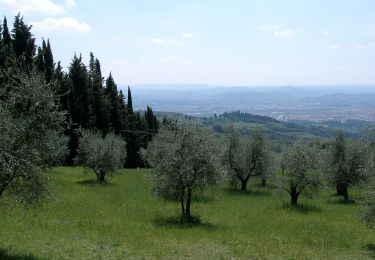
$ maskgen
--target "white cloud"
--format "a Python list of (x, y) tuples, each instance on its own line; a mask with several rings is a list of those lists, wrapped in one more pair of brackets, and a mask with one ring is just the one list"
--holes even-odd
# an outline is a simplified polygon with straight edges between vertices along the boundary
[(65, 0), (65, 6), (70, 7), (74, 7), (76, 4), (75, 0)]
[(179, 46), (183, 44), (179, 41), (174, 39), (169, 40), (158, 38), (152, 38), (150, 42), (154, 44), (161, 45), (170, 45)]
[(79, 21), (74, 18), (70, 17), (66, 17), (64, 18), (57, 19), (51, 18), (46, 18), (45, 20), (37, 22), (32, 22), (32, 24), (36, 30), (41, 31), (49, 31), (62, 30), (69, 31), (84, 32), (92, 30), (91, 26), (84, 22)]
[(183, 33), (182, 36), (184, 38), (194, 38), (194, 34), (190, 33)]
[(111, 38), (105, 40), (106, 43), (118, 43), (122, 41), (122, 38), (114, 36), (113, 37), (109, 37)]
[(182, 59), (178, 58), (175, 56), (169, 56), (169, 57), (162, 59), (161, 58), (161, 62), (167, 63), (178, 64), (190, 64), (195, 62), (194, 60), (186, 59)]
[(23, 14), (34, 13), (50, 15), (56, 15), (64, 12), (63, 7), (54, 3), (53, 1), (49, 0), (0, 0), (0, 3), (4, 4), (7, 8), (11, 9), (13, 13), (19, 13), (19, 12)]
[(270, 25), (268, 26), (260, 26), (259, 25), (258, 30), (263, 31), (277, 31), (281, 29), (280, 26), (276, 25)]
[(325, 36), (329, 36), (331, 33), (329, 31), (325, 30), (324, 29), (321, 33), (321, 35)]
[(277, 37), (281, 37), (290, 36), (296, 34), (298, 31), (290, 29), (284, 29), (277, 25), (270, 25), (268, 26), (259, 26), (258, 29), (260, 31), (267, 31), (272, 32), (273, 35)]
[(336, 50), (341, 48), (341, 46), (336, 44), (332, 44), (334, 45), (331, 45), (327, 48), (334, 50)]
[(355, 45), (355, 48), (358, 49), (365, 49), (369, 46), (367, 46), (363, 44), (359, 44)]
[(296, 34), (297, 32), (296, 30), (286, 29), (287, 30), (275, 31), (274, 30), (273, 35), (276, 36), (280, 37), (289, 36)]

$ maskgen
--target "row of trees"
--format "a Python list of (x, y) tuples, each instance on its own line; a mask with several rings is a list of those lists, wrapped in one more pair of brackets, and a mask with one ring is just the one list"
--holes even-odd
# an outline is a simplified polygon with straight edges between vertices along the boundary
[[(13, 29), (9, 31), (6, 17), (0, 27), (0, 71), (9, 77), (19, 72), (29, 74), (33, 71), (41, 73), (54, 94), (54, 98), (59, 111), (65, 111), (65, 133), (69, 138), (69, 153), (66, 160), (66, 164), (73, 164), (77, 153), (79, 137), (79, 128), (102, 132), (103, 136), (112, 132), (117, 135), (121, 135), (126, 140), (127, 146), (127, 154), (126, 167), (136, 168), (145, 165), (139, 155), (139, 151), (141, 147), (145, 148), (152, 137), (158, 130), (159, 123), (151, 108), (147, 107), (145, 113), (134, 111), (130, 87), (128, 87), (127, 102), (124, 94), (118, 87), (111, 73), (105, 79), (102, 75), (100, 62), (91, 52), (88, 67), (84, 63), (81, 55), (74, 55), (67, 72), (64, 72), (60, 62), (55, 63), (50, 41), (42, 40), (41, 46), (35, 45), (35, 39), (31, 31), (32, 27), (25, 24), (22, 16), (19, 14), (14, 18)], [(0, 82), (3, 89), (5, 82)]]
[[(104, 180), (103, 168), (108, 158), (115, 156), (116, 166), (139, 167), (145, 165), (139, 154), (140, 147), (145, 148), (154, 134), (158, 132), (159, 123), (149, 106), (144, 113), (133, 110), (131, 91), (128, 87), (127, 102), (123, 93), (119, 91), (111, 73), (105, 80), (102, 75), (99, 60), (91, 53), (88, 67), (83, 63), (81, 55), (73, 57), (67, 72), (63, 70), (60, 62), (55, 63), (50, 41), (42, 40), (41, 46), (37, 46), (30, 27), (25, 22), (20, 14), (14, 17), (13, 29), (9, 29), (6, 17), (0, 26), (0, 198), (6, 193), (21, 196), (22, 200), (29, 201), (42, 197), (47, 191), (48, 176), (43, 173), (48, 167), (61, 163), (71, 164), (75, 163), (92, 162), (92, 158), (85, 157), (87, 149), (94, 149), (88, 133), (95, 133), (96, 138), (95, 149), (102, 161), (95, 161), (99, 166), (95, 168), (99, 180)], [(81, 157), (76, 157), (79, 148)]]
[(202, 191), (211, 186), (217, 185), (222, 179), (229, 179), (232, 184), (239, 185), (242, 191), (246, 190), (249, 179), (255, 176), (261, 179), (263, 185), (272, 185), (286, 191), (290, 196), (291, 205), (296, 206), (301, 193), (314, 191), (332, 184), (336, 186), (338, 194), (343, 196), (344, 202), (348, 201), (348, 188), (363, 183), (368, 180), (371, 169), (371, 161), (367, 155), (371, 148), (345, 139), (342, 132), (338, 132), (336, 138), (330, 142), (326, 149), (311, 143), (298, 142), (291, 146), (285, 148), (281, 154), (275, 154), (271, 152), (270, 146), (261, 129), (255, 129), (250, 137), (242, 135), (238, 129), (231, 127), (226, 131), (227, 136), (225, 146), (220, 146), (210, 131), (194, 124), (175, 122), (162, 127), (159, 133), (149, 145), (147, 150), (143, 151), (143, 155), (154, 171), (150, 176), (155, 195), (160, 198), (180, 201), (183, 219), (190, 218), (190, 208), (193, 190)]

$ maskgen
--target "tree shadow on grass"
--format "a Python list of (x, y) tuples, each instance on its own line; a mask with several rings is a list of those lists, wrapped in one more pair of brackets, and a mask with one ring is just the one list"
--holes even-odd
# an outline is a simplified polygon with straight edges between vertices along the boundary
[(245, 190), (245, 191), (231, 187), (227, 188), (226, 187), (225, 192), (228, 194), (234, 196), (252, 196), (257, 197), (270, 196), (271, 194), (271, 193), (267, 191), (257, 190)]
[(295, 206), (291, 205), (290, 203), (284, 202), (282, 205), (282, 209), (285, 209), (297, 212), (306, 214), (316, 212), (320, 212), (322, 211), (321, 208), (318, 207), (314, 205), (306, 204), (299, 204)]
[(214, 197), (212, 196), (210, 196), (202, 194), (203, 195), (195, 195), (193, 198), (194, 202), (205, 203), (212, 202), (214, 201)]
[(166, 217), (162, 216), (158, 216), (154, 218), (153, 223), (155, 226), (162, 227), (176, 228), (183, 229), (196, 228), (203, 229), (209, 231), (213, 231), (217, 229), (217, 226), (213, 224), (204, 222), (201, 221), (200, 217), (196, 216), (191, 216), (189, 220), (189, 221), (184, 220), (184, 223), (181, 223), (181, 216), (174, 216)]
[(89, 179), (87, 180), (80, 181), (76, 182), (80, 185), (87, 186), (93, 186), (102, 187), (113, 186), (113, 183), (108, 181), (105, 181), (101, 183), (94, 179)]
[(1, 249), (0, 247), (0, 259), (17, 260), (34, 260), (38, 259), (38, 258), (32, 255), (22, 255), (14, 254), (8, 251), (9, 250)]
[(336, 200), (327, 200), (327, 203), (331, 204), (342, 205), (357, 205), (357, 204), (356, 200), (352, 199), (350, 199), (347, 201), (345, 201), (345, 200), (341, 198), (342, 199)]
[(373, 243), (368, 243), (368, 244), (364, 246), (364, 250), (365, 249), (370, 253), (371, 257), (375, 258), (375, 244)]

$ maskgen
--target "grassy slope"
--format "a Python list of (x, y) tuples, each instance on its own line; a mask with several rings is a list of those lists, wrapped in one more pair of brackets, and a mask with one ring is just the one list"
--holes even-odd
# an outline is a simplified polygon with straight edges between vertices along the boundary
[(224, 187), (218, 193), (209, 195), (193, 203), (192, 212), (200, 216), (203, 223), (198, 226), (180, 228), (177, 223), (179, 211), (178, 204), (159, 202), (151, 196), (149, 184), (145, 181), (147, 170), (124, 170), (113, 177), (110, 184), (104, 187), (98, 186), (89, 181), (95, 176), (83, 173), (82, 168), (57, 168), (52, 171), (52, 188), (54, 192), (54, 198), (41, 208), (27, 210), (13, 209), (4, 213), (5, 208), (0, 208), (0, 257), (56, 258), (83, 259), (101, 258), (105, 259), (134, 257), (159, 258), (189, 257), (194, 258), (286, 258), (290, 259), (313, 258), (361, 259), (374, 257), (375, 237), (374, 232), (365, 228), (358, 218), (358, 209), (356, 204), (344, 205), (337, 203), (338, 198), (331, 195), (332, 191), (324, 191), (316, 198), (312, 200), (301, 198), (302, 207), (298, 210), (288, 208), (282, 205), (289, 199), (270, 190), (253, 185), (249, 188), (253, 191), (244, 195)]

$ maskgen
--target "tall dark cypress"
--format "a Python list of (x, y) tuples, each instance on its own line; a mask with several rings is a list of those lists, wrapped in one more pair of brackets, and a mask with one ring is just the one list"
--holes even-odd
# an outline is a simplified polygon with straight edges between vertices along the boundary
[(113, 131), (117, 134), (120, 134), (122, 129), (121, 128), (121, 121), (120, 123), (121, 118), (120, 105), (118, 97), (118, 93), (117, 86), (113, 79), (111, 72), (110, 74), (106, 81), (106, 94), (109, 104), (110, 117), (111, 127)]
[(129, 86), (128, 87), (128, 100), (127, 105), (128, 113), (131, 117), (133, 114), (133, 110), (132, 99), (131, 90)]
[[(50, 43), (49, 39), (47, 39), (47, 45), (46, 43), (45, 48), (43, 51), (43, 56), (44, 54), (43, 60), (44, 58), (45, 76), (46, 82), (49, 83), (52, 79), (54, 71), (54, 61)], [(44, 40), (43, 41), (44, 43)]]
[(69, 70), (69, 76), (72, 86), (71, 85), (70, 112), (73, 123), (76, 123), (84, 128), (88, 128), (91, 124), (92, 114), (92, 109), (90, 106), (89, 79), (87, 70), (86, 66), (82, 63), (82, 59), (81, 55), (78, 57), (75, 55), (70, 65)]
[(38, 47), (37, 50), (37, 54), (35, 58), (35, 66), (38, 71), (42, 73), (44, 73), (45, 69), (44, 57), (43, 50), (41, 47)]
[(2, 41), (1, 39), (2, 47), (3, 47), (7, 45), (7, 46), (11, 47), (11, 36), (8, 28), (7, 21), (6, 17), (4, 17), (2, 28)]
[(10, 35), (7, 23), (7, 20), (5, 16), (1, 27), (1, 31), (0, 50), (0, 69), (6, 67), (7, 62), (12, 59), (13, 55), (11, 41), (11, 35)]
[(19, 68), (23, 70), (29, 71), (31, 69), (33, 62), (33, 58), (35, 54), (35, 50), (36, 48), (35, 43), (35, 39), (31, 32), (31, 26), (26, 25), (23, 20), (23, 18), (19, 13), (15, 18), (12, 31), (12, 44), (13, 50), (17, 59), (19, 63)]
[(103, 80), (100, 63), (98, 59), (94, 59), (94, 55), (90, 57), (90, 64), (89, 66), (90, 70), (93, 98), (94, 103), (93, 107), (95, 115), (96, 120), (95, 125), (97, 129), (99, 129), (105, 136), (110, 130), (110, 114), (109, 107), (107, 99), (105, 95), (105, 91), (103, 85)]

